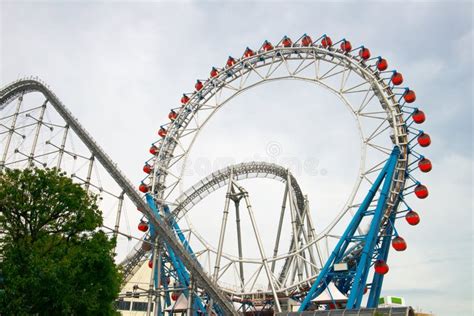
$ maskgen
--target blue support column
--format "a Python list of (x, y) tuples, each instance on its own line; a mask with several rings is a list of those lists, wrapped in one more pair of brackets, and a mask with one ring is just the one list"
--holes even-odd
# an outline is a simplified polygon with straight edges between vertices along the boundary
[[(387, 262), (392, 237), (393, 233), (393, 225), (395, 225), (395, 221), (396, 213), (393, 211), (397, 209), (398, 203), (397, 202), (390, 217), (390, 223), (387, 227), (385, 231), (385, 235), (383, 238), (382, 242), (377, 259), (381, 259)], [(376, 308), (378, 305), (382, 287), (384, 276), (385, 275), (374, 273), (372, 284), (367, 303), (367, 308)]]
[[(395, 167), (399, 157), (400, 151), (398, 147), (395, 146), (388, 160), (376, 179), (371, 188), (334, 249), (300, 306), (299, 311), (303, 311), (307, 309), (311, 301), (324, 290), (329, 283), (336, 274), (346, 278), (354, 278), (354, 273), (356, 276), (354, 281), (358, 280), (355, 290), (353, 285), (351, 292), (351, 305), (348, 304), (348, 308), (354, 308), (354, 302), (360, 301), (359, 296), (362, 297), (365, 286), (368, 271), (370, 267), (371, 257), (377, 236), (377, 232), (376, 228), (380, 226), (382, 208), (385, 206), (386, 198), (390, 188)], [(364, 236), (363, 241), (364, 245), (362, 257), (359, 261), (357, 271), (337, 272), (334, 271), (334, 264), (340, 262), (343, 258), (349, 245), (354, 239), (354, 235), (364, 216), (368, 215), (368, 209), (383, 181), (384, 183), (377, 207), (373, 217), (371, 227), (368, 234)], [(381, 195), (385, 193), (385, 198)]]
[[(173, 250), (169, 246), (165, 245), (171, 263), (175, 269), (180, 283), (185, 289), (183, 292), (186, 297), (193, 294), (189, 292), (188, 288), (190, 280), (189, 273), (188, 273), (180, 259), (175, 255)], [(202, 314), (207, 315), (206, 310), (202, 301), (198, 296), (194, 296), (193, 302), (195, 314), (197, 315), (198, 311)], [(160, 215), (153, 198), (150, 194), (146, 194), (146, 198), (147, 202), (157, 218), (160, 219)], [(192, 251), (180, 229), (176, 222), (173, 223), (177, 226), (177, 231), (179, 231), (178, 236), (183, 243), (186, 250)], [(151, 225), (150, 231), (150, 235), (154, 236), (153, 235), (154, 228)]]
[[(194, 257), (194, 253), (187, 240), (181, 230), (179, 226), (173, 217), (170, 218), (170, 223), (177, 235), (180, 240), (187, 251)], [(171, 214), (168, 206), (164, 206), (164, 213), (167, 215)]]
[(370, 227), (369, 232), (365, 239), (365, 242), (361, 257), (357, 268), (357, 272), (352, 285), (349, 298), (346, 307), (348, 309), (360, 308), (365, 287), (370, 268), (375, 246), (377, 242), (380, 225), (382, 218), (386, 209), (387, 204), (386, 204), (392, 183), (393, 177), (400, 152), (397, 146), (395, 147), (388, 162), (388, 167), (386, 171), (384, 183), (378, 200), (376, 208)]

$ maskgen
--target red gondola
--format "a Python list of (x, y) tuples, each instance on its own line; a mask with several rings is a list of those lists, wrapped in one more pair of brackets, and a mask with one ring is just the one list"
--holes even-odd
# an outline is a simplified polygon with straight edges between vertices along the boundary
[(138, 230), (143, 231), (141, 232), (146, 232), (148, 229), (148, 224), (146, 222), (142, 221), (138, 224)]
[(197, 80), (195, 86), (196, 91), (200, 91), (203, 87), (203, 83), (199, 80)]
[(424, 122), (426, 118), (425, 113), (422, 111), (417, 109), (417, 110), (414, 111), (412, 115), (412, 118), (415, 123), (420, 124)]
[(411, 103), (415, 101), (416, 99), (416, 95), (414, 91), (412, 90), (406, 90), (406, 91), (403, 96), (404, 100), (408, 103)]
[(214, 78), (218, 76), (218, 70), (214, 67), (213, 67), (210, 73), (210, 75), (213, 79)]
[(428, 147), (431, 143), (431, 139), (429, 135), (423, 132), (423, 133), (420, 134), (417, 139), (418, 142), (421, 147)]
[(350, 41), (343, 40), (340, 46), (343, 51), (347, 53), (351, 51), (352, 50), (352, 46), (350, 42)]
[(183, 95), (181, 99), (181, 103), (184, 104), (188, 103), (190, 99), (189, 98), (189, 97), (184, 94)]
[(168, 116), (168, 118), (172, 121), (174, 121), (177, 117), (177, 113), (173, 110), (171, 110)]
[(247, 58), (253, 56), (255, 54), (253, 50), (252, 50), (248, 47), (247, 47), (244, 53), (244, 57)]
[(375, 273), (383, 275), (389, 272), (389, 267), (384, 260), (378, 259), (380, 260), (377, 260), (374, 266), (375, 270)]
[(262, 47), (264, 51), (269, 51), (273, 49), (273, 45), (270, 42), (266, 41), (265, 41)]
[(286, 36), (285, 36), (282, 41), (282, 45), (285, 47), (290, 47), (292, 46), (292, 42), (290, 38)]
[(403, 83), (403, 77), (401, 73), (395, 71), (392, 76), (391, 79), (392, 83), (395, 85), (399, 85)]
[(425, 173), (426, 173), (432, 170), (432, 164), (430, 160), (426, 158), (422, 158), (418, 163), (418, 166), (421, 171)]
[(425, 199), (429, 194), (427, 187), (421, 184), (419, 184), (415, 187), (414, 191), (416, 196), (420, 199)]
[(180, 294), (179, 292), (172, 292), (171, 297), (172, 300), (175, 301), (179, 298)]
[(363, 59), (366, 60), (370, 58), (371, 54), (370, 55), (370, 50), (368, 48), (362, 47), (359, 52), (359, 56)]
[(333, 43), (332, 42), (331, 38), (329, 36), (325, 36), (325, 38), (324, 36), (321, 42), (322, 46), (325, 48), (331, 47)]
[(150, 174), (152, 170), (151, 166), (149, 164), (145, 164), (143, 168), (143, 171), (148, 174)]
[(140, 183), (139, 190), (140, 191), (143, 193), (147, 193), (149, 190), (148, 186), (142, 183), (141, 185)]
[(158, 147), (157, 147), (154, 145), (152, 145), (149, 150), (150, 154), (155, 155), (156, 155), (156, 154), (158, 151)]
[(387, 60), (383, 58), (379, 58), (376, 64), (378, 70), (380, 71), (384, 71), (388, 68), (388, 64)]
[(402, 237), (398, 236), (392, 240), (392, 247), (397, 251), (403, 251), (407, 249), (407, 245), (405, 241)]
[(406, 213), (405, 218), (408, 223), (409, 224), (413, 226), (417, 225), (420, 221), (420, 218), (417, 212), (410, 210), (410, 211)]
[(312, 40), (310, 36), (306, 35), (304, 35), (301, 41), (303, 47), (304, 46), (306, 47), (312, 45)]
[(232, 67), (236, 62), (234, 58), (230, 56), (229, 56), (227, 61), (226, 63), (227, 67)]
[(168, 131), (164, 128), (162, 126), (158, 132), (158, 135), (163, 138), (166, 136), (167, 132)]

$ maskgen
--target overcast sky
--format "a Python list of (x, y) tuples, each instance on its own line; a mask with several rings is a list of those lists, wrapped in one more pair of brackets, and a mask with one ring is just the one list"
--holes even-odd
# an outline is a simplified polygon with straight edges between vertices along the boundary
[[(473, 211), (472, 163), (473, 9), (472, 2), (383, 2), (340, 1), (335, 3), (307, 1), (289, 4), (282, 2), (90, 2), (1, 2), (0, 6), (0, 82), (2, 86), (23, 76), (38, 75), (46, 82), (134, 182), (142, 179), (141, 166), (148, 157), (148, 145), (156, 139), (156, 132), (171, 107), (175, 107), (182, 93), (191, 91), (196, 78), (207, 78), (211, 66), (222, 66), (229, 55), (240, 56), (247, 45), (257, 49), (266, 38), (277, 43), (284, 34), (296, 39), (305, 32), (316, 38), (325, 33), (336, 39), (346, 37), (356, 44), (365, 44), (375, 55), (382, 55), (403, 74), (408, 85), (417, 92), (417, 105), (427, 113), (427, 121), (422, 128), (432, 136), (432, 146), (423, 152), (433, 161), (434, 171), (421, 177), (430, 189), (430, 197), (425, 201), (413, 203), (423, 219), (419, 226), (413, 227), (400, 223), (400, 230), (410, 246), (405, 253), (391, 253), (390, 272), (385, 279), (383, 295), (402, 295), (410, 305), (442, 315), (472, 315), (472, 245)], [(320, 172), (318, 176), (302, 173), (297, 176), (314, 204), (330, 202), (328, 189), (353, 185), (343, 180), (339, 166), (347, 166), (349, 175), (357, 168), (356, 148), (351, 145), (357, 134), (348, 114), (337, 109), (328, 116), (324, 106), (336, 103), (316, 88), (292, 82), (258, 88), (238, 98), (220, 112), (203, 132), (192, 155), (194, 163), (205, 156), (212, 164), (204, 170), (194, 169), (188, 184), (221, 166), (214, 162), (221, 158), (243, 159), (268, 156), (268, 144), (277, 143), (282, 158), (316, 159)], [(319, 118), (312, 128), (295, 130), (289, 128), (304, 108), (308, 97), (321, 101), (314, 115)]]

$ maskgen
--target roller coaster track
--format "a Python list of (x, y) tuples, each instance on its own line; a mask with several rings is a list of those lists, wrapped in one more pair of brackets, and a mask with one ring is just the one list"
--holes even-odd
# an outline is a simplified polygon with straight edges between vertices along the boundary
[[(234, 180), (239, 180), (255, 178), (260, 178), (275, 179), (282, 182), (286, 181), (288, 176), (290, 177), (291, 185), (295, 195), (296, 203), (300, 212), (303, 212), (305, 204), (305, 199), (300, 187), (295, 177), (286, 168), (272, 163), (262, 162), (249, 162), (229, 166), (214, 172), (206, 177), (202, 179), (180, 195), (177, 200), (177, 205), (172, 212), (172, 216), (177, 220), (181, 218), (193, 207), (206, 197), (227, 184), (232, 172)], [(147, 252), (141, 248), (141, 242), (139, 242), (132, 251), (121, 264), (123, 269), (125, 283), (129, 280)], [(292, 242), (290, 249), (294, 246)], [(287, 262), (284, 267), (287, 268)]]
[(159, 237), (179, 256), (186, 267), (192, 274), (200, 287), (204, 289), (211, 297), (215, 303), (221, 307), (226, 315), (237, 314), (225, 295), (214, 282), (212, 282), (199, 265), (184, 248), (174, 235), (170, 227), (154, 216), (151, 208), (142, 198), (131, 183), (112, 160), (93, 139), (91, 136), (54, 93), (50, 90), (48, 86), (36, 78), (29, 78), (27, 79), (19, 80), (3, 88), (0, 92), (0, 109), (7, 105), (9, 101), (30, 92), (39, 92), (43, 94), (56, 110), (69, 125), (111, 176), (122, 188), (125, 193), (137, 207), (143, 211), (156, 227), (156, 231)]

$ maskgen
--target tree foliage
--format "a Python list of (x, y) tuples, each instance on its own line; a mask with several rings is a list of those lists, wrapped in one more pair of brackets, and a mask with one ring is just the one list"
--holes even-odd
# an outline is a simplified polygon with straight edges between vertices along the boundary
[(115, 314), (114, 305), (120, 286), (120, 275), (114, 263), (113, 254), (114, 241), (109, 239), (106, 234), (98, 229), (102, 224), (102, 217), (94, 196), (87, 193), (79, 184), (73, 183), (71, 179), (54, 169), (27, 169), (23, 170), (5, 170), (0, 175), (0, 217), (2, 260), (0, 264), (4, 282), (4, 288), (0, 293), (0, 314), (5, 315), (37, 314), (44, 315), (88, 315), (92, 314), (103, 315)]

